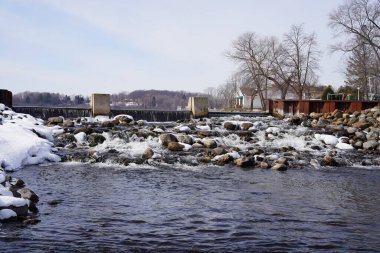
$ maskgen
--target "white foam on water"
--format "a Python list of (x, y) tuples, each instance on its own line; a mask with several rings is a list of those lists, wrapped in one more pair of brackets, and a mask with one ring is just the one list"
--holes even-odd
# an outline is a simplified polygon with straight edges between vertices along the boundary
[(219, 138), (217, 138), (215, 139), (219, 141), (217, 142), (221, 142), (228, 146), (237, 147), (243, 151), (246, 150), (250, 146), (249, 143), (242, 140), (240, 138), (237, 134), (230, 134), (230, 135)]
[(121, 153), (126, 155), (130, 157), (141, 157), (141, 156), (147, 148), (152, 148), (155, 153), (158, 151), (162, 151), (162, 147), (159, 142), (159, 138), (150, 136), (146, 140), (142, 137), (138, 137), (134, 134), (130, 139), (129, 143), (122, 139), (118, 138), (112, 138), (110, 133), (104, 133), (103, 135), (107, 139), (101, 144), (99, 144), (92, 149), (98, 151), (106, 151), (110, 149), (114, 149)]

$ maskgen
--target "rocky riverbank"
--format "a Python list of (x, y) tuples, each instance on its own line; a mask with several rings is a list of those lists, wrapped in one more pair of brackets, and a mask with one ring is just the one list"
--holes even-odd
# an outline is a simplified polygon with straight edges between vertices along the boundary
[(25, 223), (34, 223), (39, 221), (31, 217), (39, 211), (36, 205), (40, 198), (31, 190), (26, 187), (24, 181), (21, 179), (17, 179), (13, 178), (5, 173), (4, 169), (0, 169), (0, 221), (7, 220), (21, 220)]
[(71, 161), (128, 165), (174, 166), (231, 165), (249, 169), (257, 168), (278, 170), (282, 171), (291, 168), (301, 168), (307, 166), (380, 166), (380, 160), (376, 155), (379, 151), (379, 134), (380, 108), (373, 108), (362, 112), (346, 113), (337, 110), (332, 113), (303, 115), (281, 120), (272, 117), (246, 118), (238, 116), (230, 118), (193, 119), (188, 121), (174, 122), (148, 122), (140, 120), (135, 121), (131, 116), (121, 115), (112, 119), (103, 119), (99, 121), (91, 119), (63, 120), (63, 118), (53, 118), (49, 119), (49, 125), (61, 125), (64, 129), (64, 133), (58, 135), (54, 142), (63, 161)]

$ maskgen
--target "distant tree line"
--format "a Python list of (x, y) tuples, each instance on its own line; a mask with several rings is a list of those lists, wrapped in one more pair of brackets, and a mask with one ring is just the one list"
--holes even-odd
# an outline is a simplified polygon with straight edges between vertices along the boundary
[(112, 104), (114, 108), (122, 108), (126, 107), (133, 108), (154, 109), (175, 110), (179, 107), (184, 109), (187, 106), (189, 97), (194, 96), (198, 96), (202, 93), (195, 93), (183, 91), (154, 90), (136, 90), (129, 93), (123, 92), (111, 95)]
[[(189, 97), (202, 95), (204, 94), (181, 91), (155, 90), (137, 90), (132, 92), (123, 92), (111, 94), (111, 104), (112, 108), (124, 109), (127, 108), (152, 109), (175, 110), (179, 107), (184, 110), (187, 105)], [(64, 94), (44, 92), (31, 92), (27, 91), (25, 92), (13, 94), (13, 105), (18, 106), (48, 106), (81, 107), (88, 107), (91, 99), (82, 95), (75, 95), (69, 96)]]
[(54, 106), (77, 107), (83, 107), (88, 105), (90, 101), (89, 97), (85, 97), (81, 95), (76, 95), (70, 96), (62, 94), (57, 93), (41, 92), (32, 92), (27, 91), (19, 93), (13, 94), (13, 105), (18, 106)]

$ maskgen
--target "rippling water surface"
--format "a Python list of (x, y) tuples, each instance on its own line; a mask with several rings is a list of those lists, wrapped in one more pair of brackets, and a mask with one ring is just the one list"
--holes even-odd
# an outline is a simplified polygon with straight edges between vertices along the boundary
[(29, 167), (12, 175), (21, 178), (40, 196), (40, 223), (33, 225), (10, 223), (0, 225), (0, 243), (2, 252), (64, 251), (103, 252), (130, 252), (205, 251), (209, 252), (290, 251), (302, 252), (309, 251), (378, 251), (380, 242), (380, 169), (346, 168), (316, 170), (312, 169), (292, 170), (282, 173), (276, 171), (259, 169), (247, 171), (231, 167), (218, 167), (193, 169), (153, 168), (124, 168), (106, 167), (77, 164), (58, 164), (44, 167)]

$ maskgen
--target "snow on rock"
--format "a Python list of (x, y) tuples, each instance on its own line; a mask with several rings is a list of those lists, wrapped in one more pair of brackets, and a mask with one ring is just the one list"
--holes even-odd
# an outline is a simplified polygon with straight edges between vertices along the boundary
[(19, 198), (11, 196), (0, 196), (0, 207), (8, 207), (12, 206), (16, 207), (20, 207), (24, 206), (28, 204), (27, 200), (23, 198)]
[[(31, 127), (30, 122), (25, 123), (21, 119), (20, 121), (4, 118), (4, 124), (0, 126), (0, 166), (6, 170), (9, 171), (15, 170), (27, 165), (42, 163), (46, 161), (55, 162), (60, 161), (60, 157), (52, 153), (53, 149), (53, 144), (48, 140), (40, 137), (30, 129)], [(43, 133), (48, 139), (53, 138), (53, 131), (49, 127), (39, 126), (39, 133)]]
[(158, 133), (164, 133), (164, 130), (160, 128), (157, 127), (155, 128), (151, 131)]
[(355, 148), (351, 145), (346, 143), (337, 143), (335, 147), (342, 150), (350, 150)]
[(175, 127), (176, 132), (177, 131), (183, 133), (187, 133), (191, 132), (191, 131), (190, 127), (181, 125), (177, 127)]
[(82, 132), (79, 133), (74, 135), (75, 139), (76, 139), (77, 143), (82, 144), (85, 142), (86, 138), (86, 133)]
[(9, 196), (13, 197), (13, 196), (12, 192), (7, 189), (7, 188), (2, 186), (1, 184), (0, 186), (0, 196)]
[(234, 151), (226, 154), (230, 155), (233, 159), (239, 159), (241, 157), (238, 152)]
[(132, 121), (135, 119), (131, 116), (126, 114), (121, 114), (114, 117), (115, 120), (121, 118), (127, 118), (131, 120)]
[(183, 151), (187, 151), (191, 149), (193, 147), (191, 145), (184, 143), (180, 142), (178, 143), (184, 146)]
[(199, 125), (198, 126), (197, 124), (196, 129), (206, 131), (210, 131), (211, 129), (209, 125), (203, 125), (205, 126)]
[(320, 134), (315, 134), (314, 137), (319, 141), (323, 142), (328, 145), (333, 145), (335, 146), (339, 142), (338, 138), (332, 135)]
[(269, 133), (276, 134), (280, 132), (280, 128), (276, 127), (269, 127), (266, 129), (266, 133)]
[(43, 125), (43, 120), (35, 118), (26, 114), (17, 113), (0, 103), (0, 110), (3, 114), (1, 123), (0, 124), (0, 167), (8, 171), (15, 170), (27, 165), (38, 164), (48, 161), (53, 162), (61, 161), (58, 155), (53, 154), (53, 142), (54, 136), (62, 132), (63, 130), (60, 126), (47, 127)]
[(4, 220), (9, 219), (13, 217), (17, 217), (17, 215), (13, 210), (7, 209), (4, 209), (0, 210), (0, 220)]

